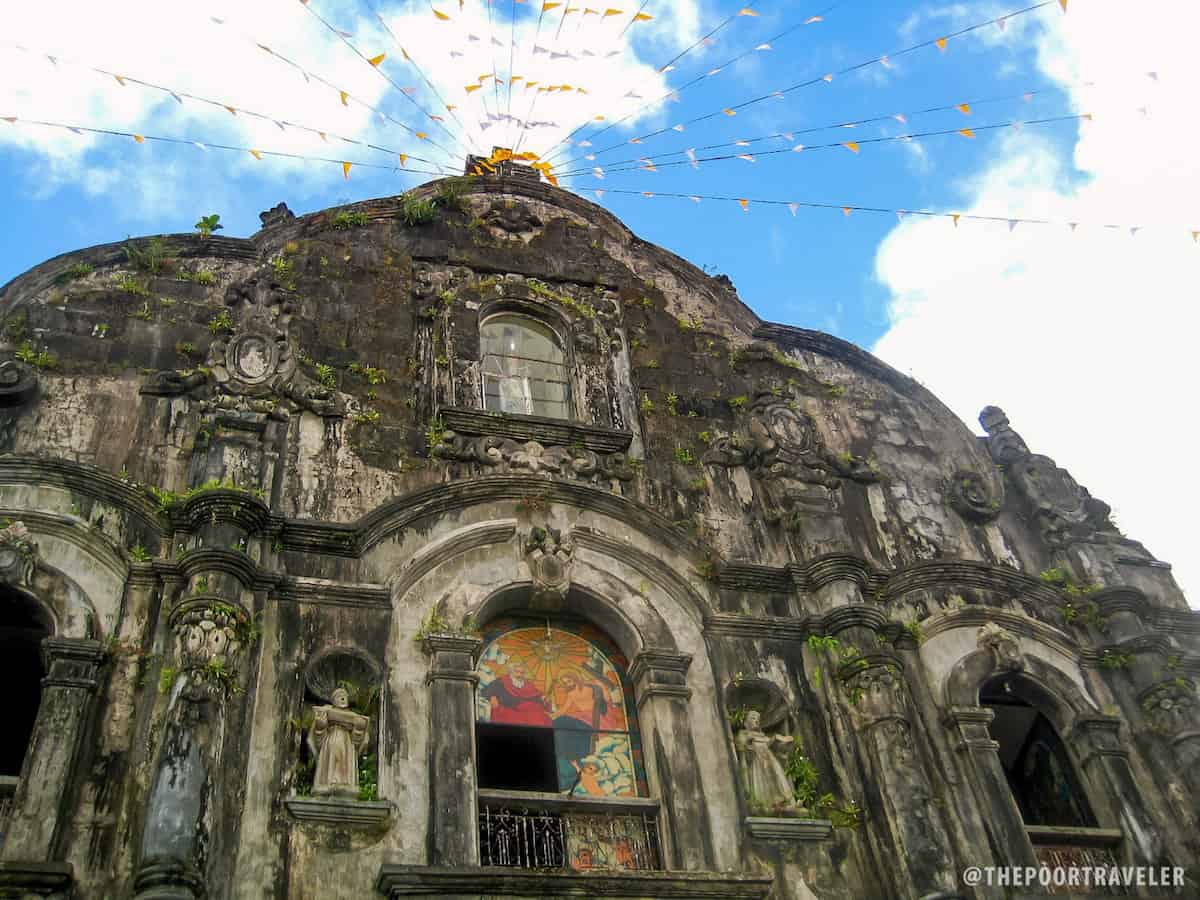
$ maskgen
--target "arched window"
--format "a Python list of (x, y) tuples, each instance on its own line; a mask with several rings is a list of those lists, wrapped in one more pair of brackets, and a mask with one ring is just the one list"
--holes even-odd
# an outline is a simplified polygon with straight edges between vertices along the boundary
[(44, 674), (41, 656), (41, 643), (51, 632), (48, 617), (30, 598), (6, 585), (0, 585), (0, 673), (6, 688), (6, 725), (0, 743), (0, 776), (19, 776), (38, 712), (41, 698), (41, 681)]
[(510, 617), (493, 621), (485, 631), (485, 648), (477, 668), (476, 723), (477, 768), (480, 792), (480, 848), (482, 864), (532, 868), (613, 869), (654, 869), (660, 866), (656, 803), (648, 799), (636, 713), (624, 657), (604, 634), (585, 622)]
[(563, 419), (570, 418), (570, 397), (565, 354), (558, 336), (547, 326), (529, 317), (510, 313), (501, 313), (487, 318), (481, 326), (482, 388), (484, 408), (491, 411), (528, 414)]
[(993, 710), (994, 718), (990, 726), (991, 737), (999, 744), (998, 754), (1026, 826), (1096, 827), (1096, 821), (1076, 773), (1068, 751), (1048, 718), (1018, 694), (1008, 676), (999, 676), (986, 683), (980, 691), (980, 704)]

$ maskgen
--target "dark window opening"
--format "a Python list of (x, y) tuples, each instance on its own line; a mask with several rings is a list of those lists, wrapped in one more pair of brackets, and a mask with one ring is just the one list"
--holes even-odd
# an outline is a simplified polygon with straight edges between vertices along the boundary
[(980, 704), (993, 710), (995, 716), (990, 726), (991, 737), (999, 744), (999, 757), (1025, 825), (1072, 827), (1096, 827), (1096, 821), (1066, 748), (1050, 721), (1038, 710), (1012, 692), (1007, 679), (999, 679), (987, 684), (981, 692)]
[(485, 789), (499, 789), (553, 793), (559, 791), (559, 780), (553, 731), (545, 728), (484, 723), (479, 722), (476, 731), (479, 786)]
[(28, 597), (6, 586), (0, 586), (0, 680), (7, 686), (5, 726), (0, 743), (0, 776), (19, 776), (36, 720), (41, 698), (41, 681), (44, 675), (41, 653), (41, 643), (51, 632), (47, 617)]

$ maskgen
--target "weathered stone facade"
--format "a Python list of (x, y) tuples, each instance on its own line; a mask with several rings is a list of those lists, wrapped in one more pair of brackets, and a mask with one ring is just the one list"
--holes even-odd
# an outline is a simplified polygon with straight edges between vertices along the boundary
[[(44, 262), (1, 290), (0, 435), (0, 608), (14, 638), (41, 640), (42, 671), (10, 663), (9, 684), (41, 685), (20, 771), (5, 780), (0, 895), (166, 898), (493, 897), (847, 898), (1006, 897), (1006, 889), (964, 886), (963, 868), (1078, 858), (1188, 869), (1182, 896), (1198, 896), (1200, 781), (1200, 625), (1163, 564), (1118, 531), (1100, 503), (1049, 458), (1032, 452), (998, 408), (984, 409), (979, 440), (924, 388), (843, 340), (759, 320), (722, 280), (636, 238), (605, 210), (519, 174), (428, 184), (406, 195), (298, 217), (277, 206), (250, 240), (184, 235), (96, 247)], [(632, 718), (638, 786), (620, 793), (506, 791), (481, 785), (479, 704), (489, 626), (524, 613), (535, 623), (607, 635), (630, 701), (606, 700)], [(486, 409), (481, 323), (499, 314), (536, 321), (562, 350), (567, 419)], [(614, 866), (494, 858), (500, 809), (564, 833), (582, 822), (633, 822), (639, 836)], [(777, 748), (803, 808), (748, 797), (750, 746)], [(315, 752), (343, 754), (320, 765), (359, 776), (362, 800), (311, 788)], [(312, 709), (349, 724), (313, 735)], [(1041, 796), (1027, 786), (1040, 778), (1064, 797)], [(776, 785), (778, 770), (761, 755), (754, 764)]]

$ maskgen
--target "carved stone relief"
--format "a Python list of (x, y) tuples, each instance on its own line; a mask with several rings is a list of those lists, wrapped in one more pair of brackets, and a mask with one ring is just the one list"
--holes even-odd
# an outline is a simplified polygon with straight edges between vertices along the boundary
[(1003, 495), (993, 491), (992, 485), (987, 478), (975, 472), (960, 470), (948, 479), (945, 489), (951, 505), (959, 514), (970, 521), (979, 522), (991, 521), (998, 515), (1003, 503)]
[(989, 650), (994, 654), (997, 668), (1001, 670), (1016, 671), (1023, 669), (1025, 664), (1017, 639), (1012, 633), (993, 622), (988, 622), (977, 631), (977, 644), (980, 648)]
[(559, 475), (593, 482), (633, 480), (634, 472), (623, 453), (599, 453), (582, 447), (546, 446), (536, 441), (518, 442), (511, 439), (494, 436), (466, 436), (447, 429), (442, 435), (442, 441), (431, 449), (431, 455), (437, 458), (494, 467), (501, 471), (527, 472), (537, 474)]
[(560, 609), (571, 584), (571, 572), (573, 561), (574, 543), (557, 529), (535, 526), (530, 532), (524, 543), (524, 555), (533, 579), (533, 602), (539, 609)]
[(1031, 505), (1044, 538), (1052, 547), (1060, 547), (1081, 540), (1125, 542), (1108, 517), (1111, 511), (1108, 505), (1094, 498), (1048, 456), (1030, 453), (1023, 439), (1011, 428), (1004, 411), (990, 405), (981, 412), (980, 421), (987, 432), (989, 452), (997, 463), (1004, 466), (1016, 489)]
[(33, 542), (25, 525), (20, 521), (15, 521), (0, 531), (0, 578), (10, 583), (29, 587), (37, 564), (38, 550), (37, 545)]
[(1163, 735), (1175, 735), (1190, 727), (1197, 727), (1196, 718), (1200, 708), (1196, 698), (1196, 686), (1190, 679), (1178, 678), (1153, 685), (1141, 694), (1140, 704), (1153, 730)]

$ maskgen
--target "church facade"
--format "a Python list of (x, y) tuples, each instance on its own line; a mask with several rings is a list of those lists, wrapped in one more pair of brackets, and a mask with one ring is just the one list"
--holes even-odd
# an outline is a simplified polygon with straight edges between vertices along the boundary
[[(759, 320), (729, 284), (634, 236), (609, 213), (507, 162), (494, 175), (433, 181), (404, 195), (296, 217), (281, 203), (251, 239), (185, 234), (94, 247), (46, 261), (0, 289), (0, 641), (10, 702), (0, 744), (0, 896), (96, 898), (847, 898), (1200, 895), (1200, 624), (1163, 563), (1117, 529), (1106, 507), (990, 406), (979, 439), (922, 386), (835, 336)], [(970, 885), (968, 867), (1099, 867), (1143, 865), (1181, 880), (1178, 888)]]

